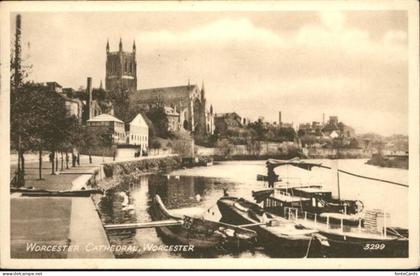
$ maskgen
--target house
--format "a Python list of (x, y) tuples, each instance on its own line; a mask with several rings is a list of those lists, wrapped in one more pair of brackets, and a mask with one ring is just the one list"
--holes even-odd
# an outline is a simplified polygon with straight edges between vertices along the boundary
[(83, 105), (82, 101), (76, 98), (70, 98), (61, 94), (59, 95), (64, 98), (65, 102), (65, 106), (67, 113), (68, 116), (75, 116), (78, 120), (80, 124), (82, 120)]
[(219, 133), (225, 133), (228, 129), (233, 128), (237, 128), (242, 127), (242, 118), (235, 112), (231, 112), (233, 113), (220, 113), (215, 115), (214, 121), (215, 127)]
[(329, 135), (330, 138), (334, 139), (339, 137), (339, 135), (337, 131), (335, 130), (333, 130)]
[(47, 86), (50, 91), (53, 91), (58, 93), (62, 93), (63, 91), (63, 87), (61, 85), (54, 81), (49, 82), (43, 83), (44, 86)]
[(87, 120), (87, 124), (89, 128), (100, 128), (108, 132), (112, 139), (113, 144), (124, 144), (126, 141), (126, 137), (124, 122), (111, 115), (107, 114), (102, 114)]
[(132, 145), (139, 145), (140, 147), (140, 151), (143, 152), (147, 152), (148, 148), (149, 137), (149, 129), (147, 124), (145, 120), (142, 115), (140, 113), (136, 115), (136, 116), (128, 125), (127, 123), (126, 134), (126, 143)]

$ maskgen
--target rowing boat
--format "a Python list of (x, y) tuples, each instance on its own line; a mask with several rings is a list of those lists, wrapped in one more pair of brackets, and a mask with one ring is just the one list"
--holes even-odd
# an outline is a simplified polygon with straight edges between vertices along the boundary
[(156, 227), (158, 233), (167, 239), (183, 245), (190, 245), (194, 247), (194, 250), (200, 250), (213, 248), (238, 246), (237, 247), (256, 242), (256, 233), (252, 230), (221, 222), (213, 221), (200, 217), (195, 217), (184, 215), (183, 217), (177, 216), (171, 213), (170, 210), (167, 210), (160, 197), (156, 194), (151, 210), (152, 219), (156, 221), (169, 220), (174, 220), (180, 222), (179, 225)]

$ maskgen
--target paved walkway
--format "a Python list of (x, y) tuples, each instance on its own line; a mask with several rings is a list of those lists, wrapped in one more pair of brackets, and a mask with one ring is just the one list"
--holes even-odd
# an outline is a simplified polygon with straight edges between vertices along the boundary
[[(11, 258), (113, 258), (113, 254), (109, 251), (99, 250), (92, 250), (88, 251), (87, 242), (91, 242), (91, 246), (109, 246), (108, 240), (95, 206), (90, 197), (85, 198), (51, 197), (21, 197), (15, 193), (11, 199)], [(92, 164), (89, 163), (87, 156), (81, 156), (81, 165), (62, 170), (59, 175), (51, 175), (51, 162), (43, 162), (42, 175), (42, 180), (39, 180), (38, 162), (25, 162), (25, 187), (31, 187), (50, 190), (58, 190), (81, 189), (101, 163), (112, 161), (112, 158), (93, 157)], [(10, 172), (16, 171), (16, 164), (11, 164)], [(67, 250), (57, 250), (64, 247), (68, 246)], [(59, 169), (62, 163), (59, 162)]]
[[(39, 162), (25, 162), (25, 187), (32, 187), (40, 189), (55, 190), (68, 190), (72, 189), (72, 182), (82, 174), (91, 173), (93, 169), (95, 169), (102, 163), (112, 161), (112, 157), (106, 157), (104, 158), (96, 156), (92, 156), (92, 164), (90, 164), (88, 156), (81, 155), (80, 166), (73, 167), (69, 163), (69, 169), (65, 169), (66, 165), (64, 161), (62, 172), (61, 170), (59, 175), (51, 175), (51, 163), (45, 160), (42, 164), (42, 174), (41, 172), (42, 180), (39, 179)], [(12, 164), (10, 170), (12, 177), (18, 165)], [(61, 162), (59, 159), (59, 168), (61, 168)]]
[(110, 245), (107, 236), (97, 212), (95, 205), (90, 198), (72, 198), (72, 202), (70, 226), (69, 237), (71, 244), (74, 244), (78, 246), (78, 250), (72, 250), (68, 252), (67, 258), (113, 258), (114, 256), (112, 252), (108, 250)]

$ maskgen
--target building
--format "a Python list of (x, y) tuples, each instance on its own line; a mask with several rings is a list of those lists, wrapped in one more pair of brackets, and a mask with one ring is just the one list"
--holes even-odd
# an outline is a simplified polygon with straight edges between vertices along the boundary
[(64, 98), (65, 102), (65, 106), (66, 110), (68, 116), (75, 116), (78, 120), (80, 124), (82, 121), (83, 104), (82, 101), (76, 98), (70, 98), (66, 96), (59, 94)]
[(189, 84), (184, 86), (167, 87), (138, 90), (136, 93), (130, 93), (130, 101), (133, 105), (135, 110), (146, 112), (157, 105), (162, 104), (163, 106), (172, 108), (173, 112), (168, 109), (168, 118), (172, 123), (173, 128), (177, 129), (175, 122), (175, 116), (178, 120), (179, 128), (198, 134), (206, 135), (207, 134), (213, 134), (214, 130), (214, 120), (213, 107), (207, 108), (205, 93), (204, 83), (201, 89), (196, 85)]
[(47, 82), (43, 83), (40, 83), (44, 86), (47, 87), (49, 91), (54, 92), (58, 95), (64, 99), (64, 100), (67, 116), (75, 116), (78, 120), (80, 124), (82, 121), (83, 105), (82, 101), (76, 98), (71, 98), (67, 96), (66, 95), (66, 90), (59, 83), (55, 82)]
[(87, 83), (86, 92), (88, 100), (87, 101), (83, 101), (84, 111), (85, 115), (83, 117), (83, 121), (85, 122), (90, 119), (99, 115), (106, 113), (111, 115), (114, 116), (114, 110), (112, 102), (108, 100), (99, 100), (94, 98), (94, 95), (92, 85), (92, 79), (93, 78), (89, 77), (87, 79)]
[(220, 133), (224, 133), (230, 128), (237, 128), (242, 127), (242, 118), (235, 112), (231, 112), (233, 113), (221, 113), (217, 114), (214, 118), (214, 122), (215, 128)]
[(63, 87), (58, 83), (54, 81), (50, 81), (52, 82), (45, 82), (39, 83), (42, 85), (46, 87), (48, 87), (49, 92), (50, 91), (53, 91), (57, 93), (62, 93), (63, 91)]
[(126, 141), (126, 134), (125, 129), (124, 122), (111, 115), (107, 114), (102, 114), (88, 120), (86, 125), (90, 128), (99, 128), (107, 132), (108, 132), (111, 137), (113, 145), (114, 144), (124, 144)]
[(322, 132), (323, 126), (320, 122), (314, 121), (311, 123), (300, 123), (298, 129), (303, 136), (305, 134), (308, 135), (322, 136)]
[(119, 46), (119, 50), (114, 52), (110, 51), (109, 41), (107, 42), (106, 47), (106, 68), (105, 89), (108, 91), (118, 90), (122, 90), (137, 91), (137, 73), (136, 50), (136, 45), (133, 41), (132, 52), (123, 51), (123, 44), (120, 38)]
[(127, 123), (126, 134), (126, 143), (132, 145), (139, 145), (140, 147), (141, 152), (147, 152), (148, 148), (149, 136), (149, 129), (147, 124), (145, 120), (141, 114), (140, 113), (136, 115), (136, 116), (128, 125)]
[(339, 121), (337, 116), (330, 116), (328, 122), (323, 126), (322, 131), (324, 135), (331, 136), (331, 134), (334, 130), (338, 135), (339, 137), (348, 138), (354, 137), (355, 135), (355, 131), (352, 127), (348, 126), (343, 123)]

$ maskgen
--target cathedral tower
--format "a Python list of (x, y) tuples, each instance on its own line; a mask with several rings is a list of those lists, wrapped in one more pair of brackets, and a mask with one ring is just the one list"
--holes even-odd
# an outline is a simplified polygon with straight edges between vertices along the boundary
[(137, 91), (137, 72), (136, 53), (136, 49), (135, 40), (133, 43), (132, 52), (127, 52), (123, 51), (123, 46), (122, 41), (120, 38), (119, 46), (119, 50), (114, 52), (110, 52), (109, 41), (107, 41), (106, 48), (106, 68), (105, 89), (108, 91), (119, 89), (133, 91)]

